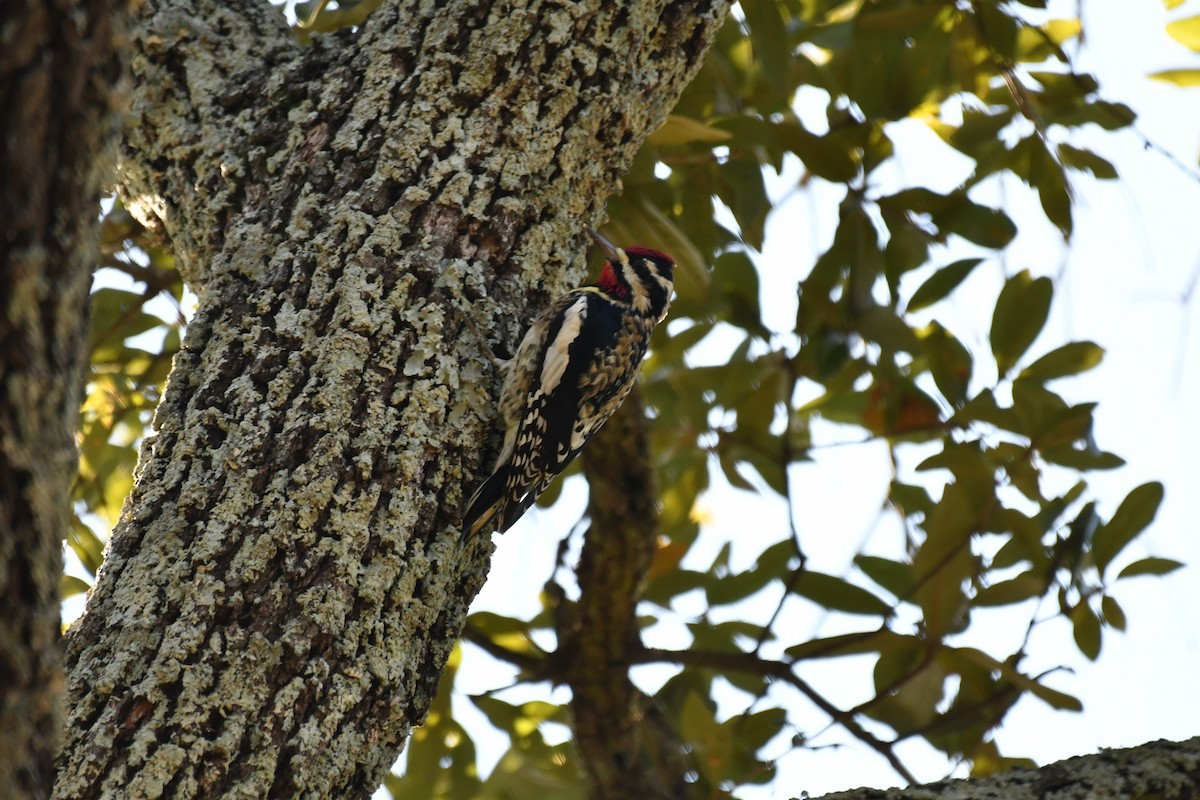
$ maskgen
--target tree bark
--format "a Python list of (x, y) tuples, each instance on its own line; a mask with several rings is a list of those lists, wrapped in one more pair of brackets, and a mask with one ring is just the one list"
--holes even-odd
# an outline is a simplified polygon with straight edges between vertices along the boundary
[(825, 795), (818, 800), (937, 800), (942, 797), (958, 800), (1039, 800), (1050, 797), (1060, 800), (1093, 800), (1097, 798), (1155, 798), (1159, 800), (1194, 800), (1200, 796), (1200, 737), (1181, 742), (1159, 741), (1128, 749), (1103, 751), (1097, 754), (1071, 758), (1036, 769), (1016, 769), (979, 779), (946, 781), (903, 789), (882, 790), (862, 789)]
[(0, 5), (0, 172), (0, 339), (0, 606), (0, 780), (5, 798), (43, 798), (49, 796), (61, 723), (62, 665), (59, 651), (61, 547), (70, 522), (69, 489), (76, 470), (75, 433), (86, 358), (88, 286), (97, 251), (97, 217), (101, 180), (113, 137), (120, 63), (114, 48), (124, 4), (110, 0), (17, 0)]
[(580, 275), (584, 223), (593, 221), (645, 136), (660, 123), (699, 64), (727, 5), (697, 0), (559, 3), (395, 2), (380, 8), (361, 29), (298, 45), (268, 5), (207, 0), (146, 0), (132, 30), (133, 103), (119, 180), (131, 210), (169, 235), (185, 277), (201, 298), (139, 462), (136, 480), (84, 616), (68, 635), (70, 716), (55, 797), (367, 797), (379, 784), (413, 725), (421, 723), (472, 596), (484, 580), (490, 550), (485, 539), (459, 544), (459, 507), (488, 455), (496, 383), (486, 348), (465, 324), (468, 316), (510, 352), (529, 311)]

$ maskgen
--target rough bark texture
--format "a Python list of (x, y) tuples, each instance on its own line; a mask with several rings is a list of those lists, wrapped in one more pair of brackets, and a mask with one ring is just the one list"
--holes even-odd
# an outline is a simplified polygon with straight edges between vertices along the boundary
[(862, 789), (825, 795), (818, 800), (1049, 800), (1102, 800), (1106, 798), (1153, 798), (1157, 800), (1194, 800), (1200, 796), (1200, 737), (1181, 742), (1158, 741), (1130, 749), (1104, 751), (1098, 754), (1072, 758), (1036, 769), (1011, 770), (983, 779), (948, 781), (905, 789), (883, 790)]
[(600, 431), (581, 456), (590, 487), (588, 510), (591, 523), (576, 572), (581, 594), (578, 603), (563, 607), (558, 633), (560, 648), (554, 660), (561, 671), (557, 678), (571, 686), (574, 740), (593, 798), (687, 797), (686, 766), (680, 762), (679, 752), (669, 732), (648, 722), (645, 716), (653, 711), (629, 678), (629, 668), (642, 648), (636, 613), (655, 548), (658, 530), (655, 489), (644, 414), (639, 394), (635, 390), (618, 413)]
[(9, 799), (48, 797), (61, 723), (59, 700), (63, 685), (59, 644), (59, 590), (62, 540), (70, 522), (69, 488), (76, 469), (75, 431), (86, 357), (88, 285), (96, 255), (100, 168), (115, 130), (115, 86), (120, 73), (114, 38), (124, 3), (107, 0), (13, 0), (0, 5), (0, 237), (0, 610), (0, 794)]
[(168, 234), (200, 302), (156, 417), (157, 436), (145, 441), (136, 481), (85, 615), (68, 636), (70, 715), (55, 797), (369, 797), (411, 729), (423, 719), (469, 603), (485, 576), (489, 550), (486, 539), (459, 545), (459, 508), (488, 453), (495, 379), (485, 348), (463, 323), (470, 315), (510, 349), (528, 311), (580, 274), (584, 223), (593, 221), (645, 135), (661, 121), (697, 67), (726, 5), (698, 0), (603, 2), (392, 2), (379, 9), (362, 29), (300, 47), (267, 4), (208, 0), (146, 0), (133, 33), (133, 103), (120, 179), (132, 210)]

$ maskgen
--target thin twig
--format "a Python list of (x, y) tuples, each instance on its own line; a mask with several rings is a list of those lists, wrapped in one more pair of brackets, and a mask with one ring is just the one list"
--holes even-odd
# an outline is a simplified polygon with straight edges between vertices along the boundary
[(498, 644), (482, 631), (468, 623), (463, 629), (462, 638), (467, 641), (479, 647), (493, 657), (518, 667), (523, 673), (534, 679), (541, 679), (546, 671), (548, 660), (545, 656), (533, 656), (515, 651)]
[(682, 666), (703, 667), (721, 670), (743, 672), (781, 680), (794, 687), (824, 712), (844, 727), (849, 733), (881, 755), (897, 773), (910, 784), (916, 784), (917, 780), (896, 756), (890, 743), (883, 741), (865, 729), (826, 699), (804, 680), (797, 676), (787, 664), (762, 658), (754, 653), (691, 650), (687, 651), (676, 651), (645, 647), (641, 652), (632, 654), (632, 662), (637, 663), (673, 663)]

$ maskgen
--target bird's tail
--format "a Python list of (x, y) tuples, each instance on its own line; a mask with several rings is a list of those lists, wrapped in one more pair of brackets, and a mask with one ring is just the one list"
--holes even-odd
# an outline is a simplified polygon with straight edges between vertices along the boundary
[(503, 530), (500, 526), (504, 518), (509, 496), (508, 482), (511, 470), (507, 464), (499, 467), (476, 491), (470, 501), (463, 519), (462, 536), (464, 540), (470, 540), (481, 531), (490, 532), (498, 529)]
[(508, 463), (498, 468), (479, 488), (472, 497), (464, 516), (462, 538), (468, 541), (481, 531), (488, 532), (496, 531), (504, 533), (532, 506), (551, 479), (540, 475), (530, 480), (528, 476), (515, 472)]

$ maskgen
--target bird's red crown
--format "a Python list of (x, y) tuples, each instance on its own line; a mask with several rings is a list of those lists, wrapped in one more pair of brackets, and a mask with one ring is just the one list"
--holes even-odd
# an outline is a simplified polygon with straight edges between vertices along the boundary
[(637, 256), (647, 258), (665, 259), (674, 263), (674, 259), (662, 252), (651, 248), (640, 246), (632, 246), (625, 249), (625, 252), (632, 256)]

